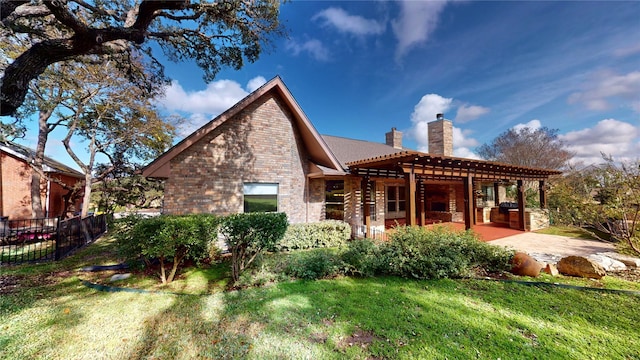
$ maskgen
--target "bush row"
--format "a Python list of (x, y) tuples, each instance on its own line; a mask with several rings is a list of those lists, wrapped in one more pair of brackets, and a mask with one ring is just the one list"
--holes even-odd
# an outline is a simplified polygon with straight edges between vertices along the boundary
[(324, 222), (300, 224), (290, 224), (284, 236), (280, 241), (276, 243), (274, 250), (279, 251), (286, 251), (315, 248), (338, 247), (346, 245), (347, 241), (350, 239), (351, 231), (349, 224), (341, 221), (333, 220), (322, 221)]
[(388, 275), (419, 279), (456, 278), (471, 276), (476, 269), (482, 269), (489, 272), (509, 270), (513, 252), (508, 250), (479, 241), (472, 232), (457, 232), (444, 227), (429, 229), (414, 227), (397, 227), (389, 242), (377, 242), (367, 239), (349, 241), (347, 247), (340, 249), (315, 249), (284, 254), (274, 254), (264, 259), (259, 269), (242, 278), (240, 285), (259, 285), (265, 282), (290, 278), (310, 279), (329, 278), (341, 275), (373, 276)]

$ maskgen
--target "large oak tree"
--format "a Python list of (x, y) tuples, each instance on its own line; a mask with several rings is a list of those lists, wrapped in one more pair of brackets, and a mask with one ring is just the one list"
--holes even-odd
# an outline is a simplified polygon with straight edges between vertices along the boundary
[[(238, 69), (242, 67), (245, 60), (253, 62), (271, 41), (271, 36), (282, 32), (278, 19), (280, 0), (237, 0), (203, 1), (176, 0), (152, 1), (110, 0), (92, 1), (76, 0), (28, 1), (0, 0), (0, 42), (5, 43), (29, 38), (31, 46), (4, 68), (0, 81), (0, 115), (13, 115), (24, 101), (30, 82), (44, 72), (50, 65), (58, 62), (79, 59), (87, 55), (99, 55), (98, 60), (107, 61), (111, 55), (143, 54), (151, 61), (157, 61), (153, 54), (153, 48), (160, 48), (168, 59), (175, 61), (193, 59), (204, 71), (204, 79), (210, 82), (223, 65)], [(127, 68), (127, 62), (119, 62), (120, 66)]]
[(557, 130), (553, 130), (546, 127), (534, 129), (527, 127), (520, 129), (510, 129), (497, 136), (490, 144), (484, 144), (477, 149), (479, 155), (483, 158), (487, 160), (522, 166), (558, 170), (563, 169), (572, 158), (574, 154), (570, 151), (566, 149), (565, 143), (558, 137)]

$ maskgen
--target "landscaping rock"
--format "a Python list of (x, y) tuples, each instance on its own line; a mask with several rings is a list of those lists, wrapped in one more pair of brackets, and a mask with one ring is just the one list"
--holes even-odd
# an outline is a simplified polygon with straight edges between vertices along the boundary
[(640, 258), (635, 257), (626, 255), (620, 254), (616, 252), (603, 252), (605, 253), (600, 253), (597, 255), (603, 255), (623, 263), (628, 267), (633, 268), (640, 268)]
[(521, 276), (528, 276), (535, 277), (539, 276), (541, 270), (544, 266), (532, 257), (525, 253), (517, 252), (514, 256), (512, 260), (512, 266), (511, 273)]
[(592, 254), (587, 256), (588, 259), (593, 261), (597, 263), (603, 267), (607, 271), (620, 271), (628, 269), (625, 264), (619, 261), (603, 255), (601, 254)]
[(558, 276), (559, 274), (559, 272), (555, 264), (547, 264), (545, 268), (542, 271), (553, 276)]
[(560, 260), (557, 265), (557, 269), (561, 274), (566, 275), (579, 277), (600, 279), (607, 274), (603, 267), (595, 262), (580, 256), (568, 256)]
[(112, 282), (128, 279), (131, 275), (130, 273), (126, 273), (124, 274), (116, 274), (112, 276), (111, 277), (109, 281)]

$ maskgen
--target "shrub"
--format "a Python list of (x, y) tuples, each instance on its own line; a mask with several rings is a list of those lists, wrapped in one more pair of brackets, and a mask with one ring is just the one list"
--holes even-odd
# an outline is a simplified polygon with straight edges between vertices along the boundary
[(234, 282), (238, 281), (241, 274), (255, 259), (263, 250), (273, 248), (277, 242), (283, 237), (288, 225), (286, 214), (282, 213), (244, 213), (240, 214), (234, 214), (226, 217), (221, 224), (221, 231), (232, 254), (232, 277)]
[[(157, 217), (140, 219), (128, 219), (123, 221), (122, 232), (118, 232), (117, 238), (120, 246), (130, 256), (141, 257), (148, 265), (152, 259), (158, 259), (160, 266), (160, 278), (163, 284), (173, 281), (178, 268), (185, 259), (189, 259), (198, 263), (209, 255), (212, 242), (216, 238), (219, 219), (213, 215), (197, 215), (177, 216), (166, 215)], [(168, 263), (172, 263), (171, 268), (167, 276)]]
[(292, 253), (288, 258), (288, 265), (285, 271), (286, 274), (295, 278), (311, 280), (332, 277), (345, 273), (346, 265), (341, 259), (339, 255), (329, 249), (315, 249), (307, 251)]
[(284, 236), (275, 246), (273, 250), (280, 251), (287, 251), (301, 249), (332, 247), (344, 246), (351, 236), (351, 231), (350, 226), (345, 222), (334, 220), (321, 221), (323, 222), (313, 223), (291, 224), (288, 228)]
[(341, 257), (344, 262), (349, 265), (349, 272), (364, 276), (371, 277), (384, 272), (385, 266), (385, 260), (382, 258), (381, 253), (380, 246), (370, 239), (355, 239), (357, 240), (350, 241), (346, 250), (342, 253)]
[(382, 270), (389, 274), (405, 277), (411, 277), (423, 279), (430, 278), (456, 278), (468, 276), (474, 268), (481, 267), (491, 271), (508, 269), (508, 263), (512, 256), (512, 252), (480, 242), (472, 232), (456, 232), (445, 227), (436, 227), (432, 229), (427, 229), (419, 227), (398, 227), (391, 237), (391, 242), (382, 245), (380, 258), (385, 261), (387, 268)]

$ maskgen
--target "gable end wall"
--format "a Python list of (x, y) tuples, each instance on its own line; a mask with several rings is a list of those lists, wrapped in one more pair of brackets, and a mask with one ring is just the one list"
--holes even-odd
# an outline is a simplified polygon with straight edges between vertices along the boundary
[(164, 212), (172, 214), (205, 213), (214, 213), (220, 215), (243, 212), (243, 182), (279, 183), (278, 196), (279, 211), (287, 213), (290, 222), (295, 223), (310, 221), (318, 221), (317, 217), (322, 204), (312, 204), (310, 210), (307, 201), (306, 183), (310, 165), (299, 134), (291, 113), (278, 97), (268, 93), (240, 112), (220, 125), (193, 145), (171, 160), (171, 175), (165, 184)]

